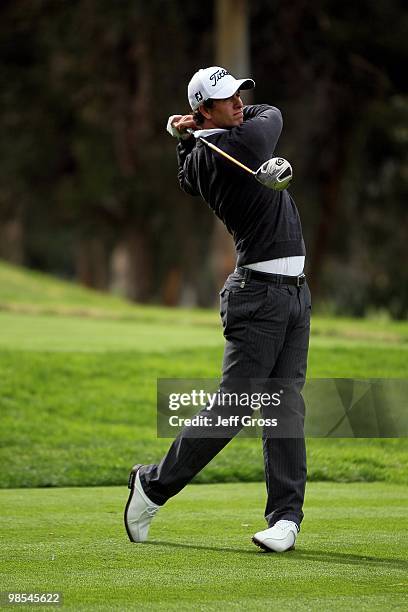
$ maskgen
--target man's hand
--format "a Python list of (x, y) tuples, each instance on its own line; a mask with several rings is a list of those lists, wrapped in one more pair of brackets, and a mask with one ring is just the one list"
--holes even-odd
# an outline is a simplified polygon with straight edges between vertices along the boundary
[(190, 134), (186, 130), (191, 129), (196, 130), (198, 126), (196, 124), (193, 118), (193, 115), (174, 115), (169, 118), (167, 125), (167, 130), (173, 137), (185, 139), (190, 137)]
[(172, 123), (172, 125), (181, 133), (186, 133), (187, 129), (192, 129), (194, 130), (198, 128), (193, 118), (193, 115), (182, 115), (184, 116), (176, 115)]

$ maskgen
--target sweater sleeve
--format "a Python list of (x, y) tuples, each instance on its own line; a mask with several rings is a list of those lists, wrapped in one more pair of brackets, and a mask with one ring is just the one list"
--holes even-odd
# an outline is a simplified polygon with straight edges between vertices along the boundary
[(243, 108), (244, 120), (245, 121), (251, 119), (253, 119), (259, 116), (266, 111), (272, 108), (276, 108), (269, 105), (264, 104), (260, 104), (258, 105), (248, 105)]
[(198, 196), (199, 194), (194, 188), (189, 179), (189, 175), (191, 171), (191, 153), (195, 145), (195, 138), (193, 137), (186, 140), (178, 141), (176, 153), (177, 153), (178, 169), (178, 178), (181, 189), (188, 194), (194, 196)]
[(275, 107), (266, 105), (253, 105), (244, 108), (244, 123), (240, 126), (233, 129), (231, 135), (237, 143), (246, 148), (251, 157), (259, 163), (273, 157), (274, 152), (281, 133), (283, 124), (282, 115), (279, 109)]

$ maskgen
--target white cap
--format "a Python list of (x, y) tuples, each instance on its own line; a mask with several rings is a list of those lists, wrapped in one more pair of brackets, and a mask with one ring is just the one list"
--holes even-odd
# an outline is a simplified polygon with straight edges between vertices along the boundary
[(255, 88), (255, 82), (251, 79), (235, 79), (226, 69), (216, 66), (198, 70), (194, 75), (188, 84), (188, 97), (191, 108), (194, 111), (205, 101), (209, 99), (223, 99), (228, 98), (234, 94), (239, 89), (245, 90)]

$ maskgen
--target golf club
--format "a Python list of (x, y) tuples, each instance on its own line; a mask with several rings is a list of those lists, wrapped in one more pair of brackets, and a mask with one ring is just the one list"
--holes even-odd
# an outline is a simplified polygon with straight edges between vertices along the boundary
[[(293, 177), (292, 167), (288, 161), (281, 157), (272, 158), (266, 161), (259, 167), (257, 171), (254, 171), (216, 146), (200, 136), (198, 138), (210, 148), (218, 153), (247, 172), (254, 176), (255, 179), (263, 185), (268, 188), (279, 191), (286, 189), (289, 185)], [(190, 128), (186, 131), (192, 135), (195, 131)]]

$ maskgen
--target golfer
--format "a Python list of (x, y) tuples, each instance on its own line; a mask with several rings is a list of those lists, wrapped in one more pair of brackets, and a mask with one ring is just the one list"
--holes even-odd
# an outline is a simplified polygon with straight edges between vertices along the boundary
[[(188, 98), (193, 114), (171, 116), (166, 129), (177, 139), (178, 177), (182, 190), (193, 196), (200, 196), (223, 222), (234, 239), (237, 257), (236, 270), (228, 277), (220, 294), (221, 311), (225, 340), (221, 388), (228, 388), (230, 381), (258, 379), (273, 379), (295, 380), (303, 385), (306, 373), (310, 326), (311, 298), (304, 274), (305, 249), (299, 216), (294, 200), (286, 190), (274, 191), (257, 182), (252, 176), (207, 147), (198, 137), (203, 137), (254, 171), (274, 154), (282, 128), (282, 115), (277, 108), (267, 105), (244, 106), (239, 91), (253, 88), (256, 84), (250, 79), (236, 79), (223, 67), (208, 67), (195, 73), (188, 86)], [(133, 466), (129, 481), (130, 494), (125, 511), (125, 526), (131, 542), (146, 541), (151, 520), (160, 507), (171, 497), (175, 495), (223, 449), (232, 437), (194, 437), (190, 428), (185, 427), (174, 441), (159, 464)], [(268, 528), (253, 535), (253, 542), (265, 550), (283, 552), (293, 548), (302, 522), (306, 475), (306, 457), (303, 433), (304, 403), (299, 391), (297, 409), (301, 416), (302, 434), (291, 437), (262, 436), (267, 494), (265, 516)]]

